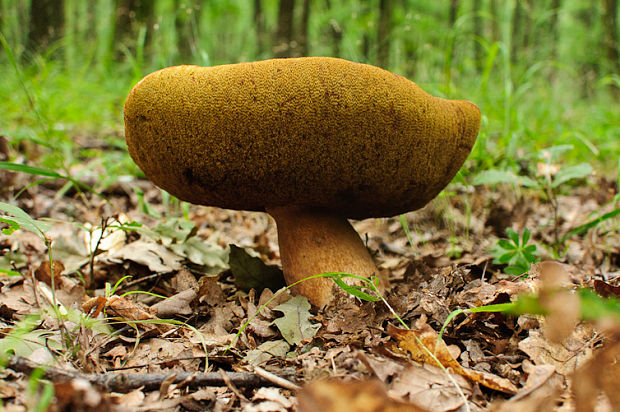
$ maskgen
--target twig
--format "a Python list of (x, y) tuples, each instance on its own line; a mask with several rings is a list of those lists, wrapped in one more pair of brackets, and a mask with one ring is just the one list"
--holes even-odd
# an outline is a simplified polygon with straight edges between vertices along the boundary
[[(147, 390), (157, 390), (165, 380), (172, 375), (176, 375), (172, 383), (182, 383), (189, 387), (216, 386), (227, 386), (226, 381), (219, 372), (199, 373), (180, 372), (172, 373), (154, 373), (148, 374), (126, 373), (82, 374), (78, 372), (69, 371), (54, 367), (47, 367), (18, 356), (11, 356), (8, 361), (6, 367), (17, 372), (29, 374), (38, 368), (44, 369), (43, 378), (55, 382), (64, 382), (80, 378), (88, 381), (95, 386), (104, 390), (118, 392), (125, 392), (142, 387)], [(229, 383), (239, 387), (252, 388), (278, 385), (271, 380), (257, 374), (240, 372), (226, 372)]]
[(226, 371), (225, 371), (221, 369), (220, 368), (219, 373), (224, 383), (233, 393), (238, 398), (246, 402), (250, 401), (242, 394), (239, 391), (231, 380)]
[(262, 368), (258, 366), (253, 366), (253, 372), (257, 375), (273, 383), (274, 384), (283, 388), (295, 391), (300, 389), (300, 386), (286, 379), (269, 372)]

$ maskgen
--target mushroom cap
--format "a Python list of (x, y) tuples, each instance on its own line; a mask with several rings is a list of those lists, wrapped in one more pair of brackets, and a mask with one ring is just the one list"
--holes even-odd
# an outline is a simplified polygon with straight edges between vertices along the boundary
[(474, 145), (480, 125), (480, 110), (471, 102), (434, 98), (409, 80), (374, 66), (326, 57), (278, 59), (211, 67), (179, 66), (162, 69), (145, 77), (129, 92), (124, 111), (126, 138), (130, 155), (150, 180), (173, 195), (188, 202), (231, 209), (263, 211), (267, 208), (291, 205), (325, 210), (336, 215), (357, 219), (395, 215), (420, 208), (435, 197), (454, 177)]

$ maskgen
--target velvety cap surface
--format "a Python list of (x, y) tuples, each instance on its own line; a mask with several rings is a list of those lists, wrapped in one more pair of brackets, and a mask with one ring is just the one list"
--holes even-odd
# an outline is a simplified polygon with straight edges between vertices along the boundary
[(126, 102), (124, 112), (127, 144), (132, 158), (154, 183), (180, 199), (194, 203), (243, 210), (262, 210), (266, 207), (292, 204), (329, 210), (346, 217), (355, 218), (390, 216), (422, 207), (442, 190), (458, 171), (474, 144), (480, 126), (480, 112), (473, 103), (432, 97), (409, 80), (376, 67), (333, 58), (314, 57), (310, 58), (279, 59), (211, 67), (185, 66), (170, 67), (148, 75), (133, 88)]

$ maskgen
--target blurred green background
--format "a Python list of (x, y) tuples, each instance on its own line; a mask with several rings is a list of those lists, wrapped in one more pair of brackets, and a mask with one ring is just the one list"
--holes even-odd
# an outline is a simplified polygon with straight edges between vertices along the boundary
[(532, 159), (540, 159), (540, 150), (564, 144), (561, 162), (572, 164), (587, 161), (601, 174), (616, 177), (620, 149), (620, 66), (617, 0), (461, 0), (439, 1), (401, 0), (153, 0), (2, 0), (0, 10), (0, 39), (3, 45), (0, 57), (0, 132), (14, 149), (30, 162), (50, 168), (67, 170), (89, 157), (97, 157), (108, 172), (108, 177), (139, 173), (124, 150), (122, 107), (129, 90), (141, 77), (159, 68), (179, 64), (213, 65), (289, 56), (333, 56), (380, 66), (413, 80), (431, 94), (474, 101), (483, 113), (483, 126), (476, 146), (460, 177), (490, 169), (509, 170), (520, 175), (535, 174)]

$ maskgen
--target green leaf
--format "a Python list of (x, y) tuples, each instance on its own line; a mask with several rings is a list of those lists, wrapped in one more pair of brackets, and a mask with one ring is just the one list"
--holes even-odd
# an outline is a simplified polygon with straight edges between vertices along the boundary
[(507, 251), (511, 251), (516, 249), (517, 247), (517, 245), (513, 243), (506, 239), (500, 239), (497, 244), (499, 247)]
[(552, 188), (555, 188), (564, 183), (570, 180), (583, 178), (592, 174), (593, 170), (589, 163), (582, 163), (581, 164), (573, 166), (560, 169), (553, 177), (551, 185)]
[(538, 182), (537, 181), (525, 176), (518, 176), (518, 181), (520, 186), (531, 188), (539, 188), (540, 186)]
[(32, 232), (43, 237), (45, 232), (51, 228), (51, 223), (40, 221), (33, 219), (24, 211), (20, 208), (16, 206), (1, 202), (0, 203), (0, 210), (14, 216), (11, 218), (3, 217), (3, 219), (11, 220), (14, 224), (18, 224), (21, 228)]
[(588, 222), (577, 227), (569, 231), (563, 238), (563, 241), (574, 235), (583, 233), (596, 226), (606, 220), (608, 220), (620, 215), (620, 208), (616, 208), (616, 209)]
[(492, 169), (486, 170), (479, 173), (472, 179), (472, 185), (476, 186), (486, 184), (491, 185), (507, 183), (525, 187), (536, 188), (540, 185), (534, 180), (525, 176), (520, 176), (511, 171)]
[(286, 286), (282, 272), (276, 265), (266, 265), (260, 258), (252, 256), (244, 249), (231, 244), (228, 263), (232, 272), (236, 286), (240, 289), (246, 292), (253, 288), (260, 293), (264, 288), (268, 288), (274, 291)]
[(492, 185), (504, 183), (508, 183), (518, 185), (519, 181), (518, 177), (512, 172), (503, 170), (492, 169), (490, 170), (486, 170), (479, 173), (472, 179), (472, 185), (476, 186), (481, 185)]
[(554, 162), (558, 158), (560, 154), (564, 153), (566, 151), (572, 150), (575, 146), (568, 144), (566, 145), (557, 145), (546, 148), (539, 151), (538, 156), (541, 159), (547, 162)]
[(519, 265), (513, 265), (509, 266), (504, 269), (504, 273), (515, 276), (520, 276), (526, 272), (528, 271), (529, 267), (525, 268), (523, 266)]
[(523, 232), (521, 242), (521, 246), (525, 246), (529, 241), (531, 234), (530, 230), (527, 228), (525, 228)]
[(291, 345), (297, 345), (306, 340), (312, 339), (321, 325), (310, 322), (310, 317), (314, 316), (309, 311), (311, 306), (306, 297), (298, 295), (277, 306), (272, 310), (281, 312), (285, 315), (272, 321), (280, 331), (285, 340)]
[(228, 251), (223, 249), (218, 246), (210, 244), (197, 237), (194, 236), (181, 243), (175, 243), (170, 245), (170, 249), (176, 253), (187, 258), (191, 262), (202, 267), (209, 268), (219, 268), (218, 272), (230, 268), (227, 262), (228, 258)]
[(4, 273), (9, 276), (21, 276), (23, 275), (19, 272), (13, 270), (0, 268), (0, 273)]
[(9, 226), (8, 228), (4, 228), (2, 229), (2, 233), (6, 235), (10, 235), (15, 231), (19, 229), (20, 229), (20, 225), (14, 220), (7, 217), (0, 217), (0, 222), (2, 222), (8, 224)]
[(506, 230), (506, 235), (511, 239), (513, 243), (517, 246), (519, 245), (519, 236), (517, 232), (513, 229), (509, 227)]
[(595, 320), (611, 317), (620, 323), (620, 300), (614, 297), (604, 298), (600, 296), (590, 289), (583, 288), (578, 290), (581, 304), (581, 315), (582, 319)]
[(529, 263), (534, 263), (536, 260), (537, 259), (535, 255), (526, 251), (523, 251), (523, 253), (525, 260)]
[(361, 291), (362, 286), (352, 286), (347, 284), (339, 277), (334, 277), (333, 279), (336, 284), (342, 289), (346, 292), (354, 296), (366, 301), (380, 301), (381, 299), (365, 292)]
[(66, 178), (66, 176), (60, 174), (53, 170), (49, 169), (22, 164), (3, 161), (0, 161), (0, 169), (20, 172), (27, 173), (32, 175), (36, 175), (45, 176), (56, 178)]
[(515, 252), (508, 252), (502, 255), (497, 258), (497, 263), (503, 264), (507, 263), (515, 256)]

